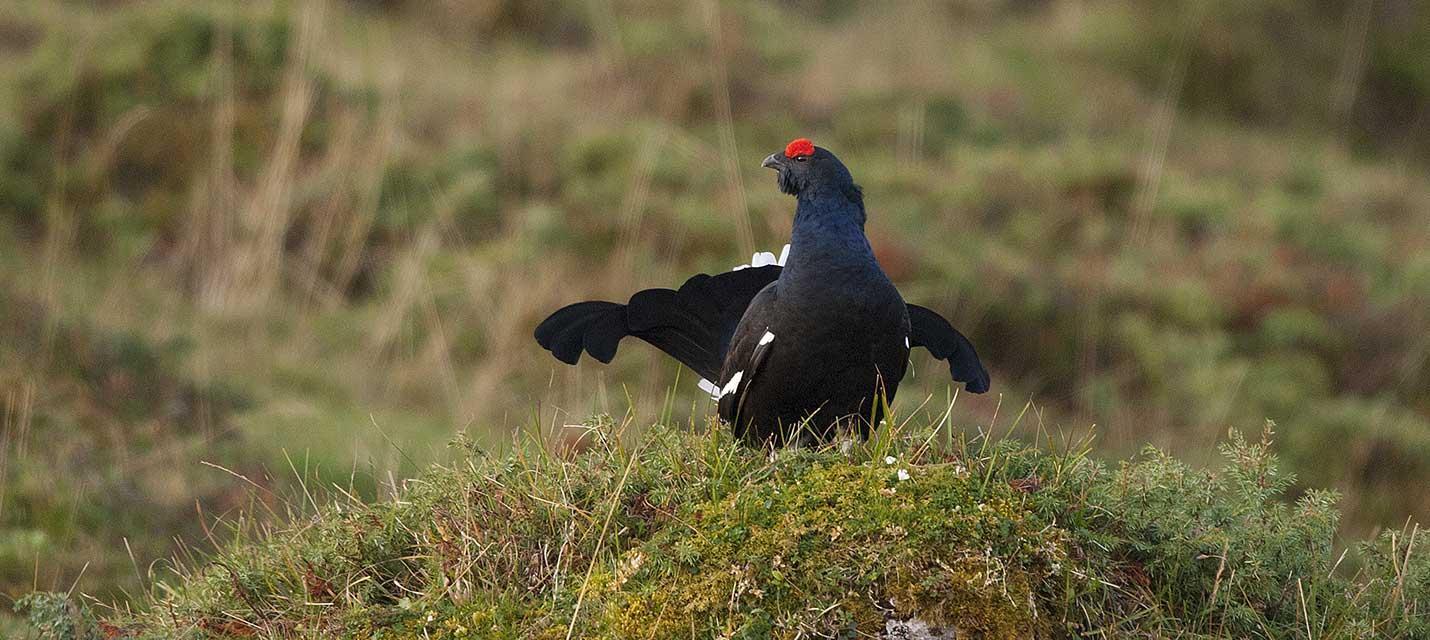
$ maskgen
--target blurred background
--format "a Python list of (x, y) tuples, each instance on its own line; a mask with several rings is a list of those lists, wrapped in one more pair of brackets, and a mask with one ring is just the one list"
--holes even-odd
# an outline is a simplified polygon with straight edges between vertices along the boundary
[[(336, 487), (372, 499), (446, 453), (457, 434), (495, 446), (517, 429), (553, 429), (596, 412), (701, 425), (712, 409), (687, 371), (643, 344), (628, 341), (613, 366), (561, 366), (529, 338), (535, 323), (563, 303), (678, 284), (697, 271), (722, 271), (785, 243), (794, 207), (759, 161), (799, 135), (835, 151), (852, 169), (870, 204), (869, 232), (882, 263), (909, 300), (939, 310), (972, 338), (995, 377), (992, 394), (957, 397), (953, 424), (1058, 440), (1097, 428), (1097, 455), (1113, 461), (1152, 444), (1200, 464), (1231, 427), (1255, 433), (1274, 419), (1281, 456), (1302, 486), (1340, 489), (1347, 537), (1430, 515), (1430, 4), (1413, 0), (1106, 0), (952, 0), (947, 2), (554, 0), (251, 2), (9, 0), (0, 11), (0, 593), (72, 587), (110, 601), (136, 596), (172, 555), (187, 559), (249, 523), (282, 516), (284, 499), (302, 487)], [(946, 371), (920, 351), (899, 399), (904, 415), (942, 414), (951, 390)]]

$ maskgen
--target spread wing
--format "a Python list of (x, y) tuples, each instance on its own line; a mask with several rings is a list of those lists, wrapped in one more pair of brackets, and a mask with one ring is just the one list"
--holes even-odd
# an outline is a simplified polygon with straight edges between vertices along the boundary
[(972, 393), (985, 393), (990, 387), (990, 377), (980, 360), (971, 342), (963, 335), (952, 327), (949, 322), (932, 310), (916, 305), (907, 305), (911, 328), (910, 342), (913, 347), (924, 346), (934, 357), (948, 361), (952, 379), (965, 383), (965, 388)]
[(690, 278), (678, 289), (649, 289), (638, 292), (625, 304), (603, 301), (578, 302), (556, 311), (535, 329), (535, 340), (558, 359), (568, 364), (577, 363), (583, 351), (605, 364), (612, 360), (622, 339), (633, 335), (670, 355), (708, 380), (716, 379), (740, 319), (756, 294), (778, 277), (782, 267), (772, 264), (741, 269), (716, 275), (700, 274)]

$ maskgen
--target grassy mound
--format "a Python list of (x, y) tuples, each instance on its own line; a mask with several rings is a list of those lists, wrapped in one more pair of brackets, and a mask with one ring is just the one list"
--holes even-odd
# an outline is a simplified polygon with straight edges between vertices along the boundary
[(769, 453), (741, 448), (719, 429), (704, 435), (657, 427), (630, 439), (607, 419), (590, 423), (577, 452), (559, 456), (532, 439), (500, 455), (465, 444), (458, 462), (411, 481), (396, 501), (370, 505), (340, 499), (284, 530), (237, 542), (157, 588), (148, 610), (97, 621), (88, 609), (57, 596), (35, 595), (20, 603), (45, 637), (671, 638), (891, 637), (892, 629), (926, 624), (960, 638), (1161, 637), (1429, 637), (1430, 557), (1412, 527), (1341, 555), (1332, 543), (1337, 521), (1333, 495), (1313, 492), (1288, 502), (1267, 437), (1250, 444), (1233, 432), (1220, 471), (1194, 470), (1152, 449), (1112, 470), (1086, 456), (1086, 443), (1031, 446), (1007, 439), (882, 432), (869, 442)]

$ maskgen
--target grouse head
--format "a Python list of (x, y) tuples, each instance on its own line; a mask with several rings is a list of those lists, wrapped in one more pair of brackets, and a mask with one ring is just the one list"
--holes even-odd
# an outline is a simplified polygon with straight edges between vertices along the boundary
[(828, 150), (814, 145), (807, 138), (800, 138), (790, 142), (782, 152), (773, 153), (764, 159), (762, 166), (775, 169), (778, 173), (777, 183), (782, 192), (801, 198), (812, 198), (823, 195), (841, 195), (862, 204), (858, 186), (854, 184), (851, 174), (841, 161)]

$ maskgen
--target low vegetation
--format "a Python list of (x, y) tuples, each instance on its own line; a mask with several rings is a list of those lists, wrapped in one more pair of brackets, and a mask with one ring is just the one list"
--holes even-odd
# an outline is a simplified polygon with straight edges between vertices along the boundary
[(737, 445), (718, 427), (702, 434), (656, 426), (633, 438), (609, 420), (594, 420), (560, 456), (538, 438), (523, 437), (505, 454), (464, 443), (457, 462), (412, 479), (393, 500), (370, 504), (339, 496), (286, 528), (229, 545), (155, 590), (152, 604), (137, 614), (110, 613), (105, 621), (62, 595), (35, 595), (19, 603), (46, 638), (321, 637), (386, 638), (749, 638), (876, 637), (911, 620), (967, 638), (1176, 637), (1239, 638), (1430, 638), (1430, 551), (1414, 525), (1357, 546), (1349, 557), (1333, 545), (1338, 517), (1333, 493), (1311, 492), (1291, 502), (1268, 437), (1249, 443), (1234, 431), (1221, 449), (1225, 464), (1217, 471), (1196, 471), (1153, 449), (1111, 469), (1089, 457), (1086, 442), (1049, 441), (1035, 447), (995, 436), (954, 437), (930, 429), (882, 430), (868, 443), (841, 441), (823, 448), (758, 451)]

